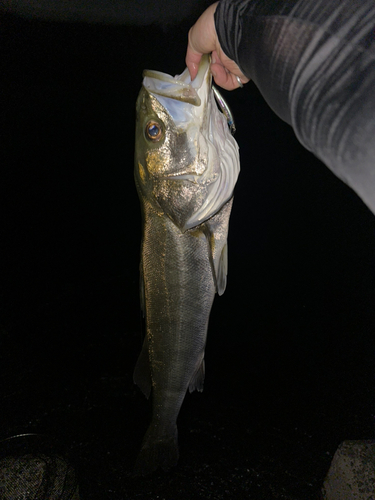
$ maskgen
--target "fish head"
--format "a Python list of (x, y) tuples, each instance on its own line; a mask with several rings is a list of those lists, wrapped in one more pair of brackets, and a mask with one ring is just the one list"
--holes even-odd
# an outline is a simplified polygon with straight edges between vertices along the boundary
[(181, 75), (173, 77), (164, 73), (146, 70), (143, 75), (143, 84), (137, 100), (136, 111), (135, 176), (137, 187), (141, 200), (150, 202), (160, 213), (166, 214), (182, 232), (199, 225), (219, 211), (222, 206), (232, 197), (234, 188), (239, 172), (239, 156), (237, 144), (229, 130), (225, 116), (219, 110), (215, 101), (211, 85), (210, 57), (207, 55), (202, 57), (197, 76), (192, 82), (187, 68)]

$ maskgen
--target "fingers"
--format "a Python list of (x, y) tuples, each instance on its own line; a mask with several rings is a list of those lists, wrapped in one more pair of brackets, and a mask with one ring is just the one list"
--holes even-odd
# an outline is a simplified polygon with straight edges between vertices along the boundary
[[(241, 86), (236, 77), (233, 73), (228, 72), (224, 67), (218, 64), (216, 64), (211, 66), (211, 71), (214, 78), (215, 83), (219, 86), (229, 91), (234, 90), (241, 87)], [(240, 78), (242, 85), (246, 82)]]
[[(243, 74), (235, 63), (226, 57), (224, 53), (220, 53), (221, 58), (215, 50), (212, 54), (212, 59), (211, 70), (216, 84), (221, 87), (227, 90), (234, 90), (241, 87), (250, 80)], [(242, 85), (241, 86), (237, 78), (239, 78)]]
[(186, 64), (190, 74), (192, 81), (196, 77), (198, 70), (200, 61), (203, 54), (194, 50), (193, 45), (190, 41), (193, 28), (191, 28), (189, 32), (189, 41), (186, 56)]
[(212, 57), (211, 70), (216, 84), (227, 90), (233, 90), (242, 87), (236, 77), (239, 77), (242, 84), (246, 84), (249, 80), (241, 71), (236, 63), (232, 60), (228, 58), (222, 50), (217, 36), (214, 19), (214, 15), (218, 2), (216, 2), (206, 9), (191, 29), (188, 36), (188, 44), (186, 56), (186, 64), (192, 80), (196, 77), (202, 55), (212, 53)]
[(195, 77), (198, 70), (200, 60), (203, 54), (208, 54), (215, 50), (218, 42), (214, 22), (214, 13), (217, 6), (217, 2), (206, 9), (189, 32), (188, 41), (188, 46), (186, 56), (186, 64), (189, 70), (192, 81)]

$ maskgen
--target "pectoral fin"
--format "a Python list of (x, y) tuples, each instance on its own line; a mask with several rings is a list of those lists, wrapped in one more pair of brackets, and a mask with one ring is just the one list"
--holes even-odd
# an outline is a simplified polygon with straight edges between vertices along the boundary
[(220, 297), (223, 294), (226, 288), (227, 279), (228, 261), (228, 252), (227, 247), (228, 249), (227, 242), (223, 247), (221, 253), (216, 272), (217, 284), (217, 292)]
[(229, 220), (233, 201), (232, 197), (221, 209), (221, 210), (210, 219), (204, 223), (206, 229), (205, 233), (209, 243), (210, 256), (213, 270), (214, 280), (216, 286), (216, 290), (219, 295), (223, 294), (226, 288), (228, 265), (228, 249), (227, 240), (229, 225)]
[(143, 346), (135, 367), (133, 375), (133, 379), (134, 383), (138, 386), (148, 400), (150, 394), (152, 385), (150, 365), (149, 357), (148, 342), (147, 335), (144, 340)]

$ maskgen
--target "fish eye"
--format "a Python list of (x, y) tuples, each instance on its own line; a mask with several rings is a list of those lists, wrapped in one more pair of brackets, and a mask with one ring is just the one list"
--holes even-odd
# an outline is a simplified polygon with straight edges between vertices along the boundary
[(149, 121), (146, 126), (146, 133), (147, 137), (153, 141), (159, 141), (162, 135), (162, 128), (161, 124), (155, 121)]

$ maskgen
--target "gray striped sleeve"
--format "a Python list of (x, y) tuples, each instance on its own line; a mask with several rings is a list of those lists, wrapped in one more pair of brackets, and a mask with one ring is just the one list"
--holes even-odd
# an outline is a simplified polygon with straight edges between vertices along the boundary
[(245, 74), (254, 81), (270, 106), (281, 118), (291, 124), (300, 142), (326, 164), (334, 173), (355, 190), (375, 214), (375, 0), (237, 0), (231, 1), (221, 0), (215, 14), (215, 23), (220, 43), (225, 53), (235, 60)]

